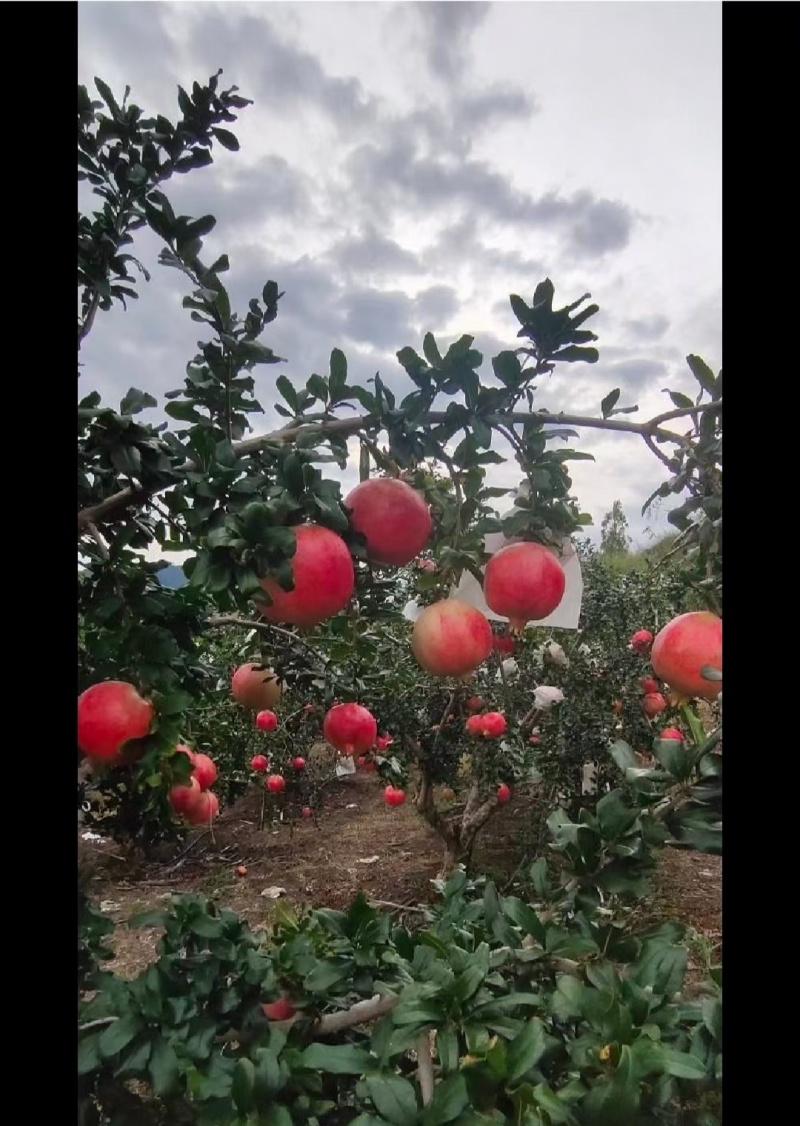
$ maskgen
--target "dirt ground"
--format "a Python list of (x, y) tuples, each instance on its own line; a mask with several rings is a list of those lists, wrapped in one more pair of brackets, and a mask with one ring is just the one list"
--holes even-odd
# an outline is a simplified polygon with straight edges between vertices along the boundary
[[(442, 843), (408, 804), (391, 810), (383, 802), (382, 787), (375, 776), (359, 773), (332, 790), (318, 825), (313, 820), (258, 830), (261, 796), (253, 791), (221, 814), (212, 831), (197, 830), (164, 861), (144, 863), (124, 854), (113, 842), (85, 840), (79, 832), (79, 862), (91, 894), (115, 922), (125, 923), (132, 914), (156, 906), (173, 894), (200, 892), (235, 910), (256, 929), (267, 926), (276, 897), (295, 903), (344, 909), (360, 889), (372, 899), (406, 907), (433, 898), (432, 882), (442, 863)], [(691, 926), (690, 979), (700, 982), (711, 964), (721, 961), (721, 859), (692, 853), (664, 850), (655, 882), (654, 895), (642, 911), (647, 922), (672, 917)], [(530, 840), (530, 798), (518, 793), (484, 831), (476, 854), (477, 867), (503, 880), (513, 872)], [(117, 926), (113, 940), (116, 956), (109, 968), (132, 977), (153, 957), (159, 932)], [(245, 876), (236, 875), (240, 864), (248, 870)]]

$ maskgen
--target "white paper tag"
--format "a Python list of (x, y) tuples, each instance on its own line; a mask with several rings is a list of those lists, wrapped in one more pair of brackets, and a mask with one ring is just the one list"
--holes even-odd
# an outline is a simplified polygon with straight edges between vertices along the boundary
[(356, 766), (353, 757), (349, 756), (339, 756), (336, 761), (335, 770), (338, 779), (354, 774), (356, 771)]

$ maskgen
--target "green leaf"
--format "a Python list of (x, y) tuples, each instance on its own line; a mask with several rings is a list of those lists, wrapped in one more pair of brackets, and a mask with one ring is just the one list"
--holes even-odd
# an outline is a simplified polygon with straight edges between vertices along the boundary
[(436, 1126), (440, 1124), (452, 1122), (466, 1109), (470, 1101), (465, 1076), (461, 1073), (449, 1076), (435, 1086), (433, 1099), (423, 1113), (423, 1126)]
[(603, 418), (608, 418), (611, 412), (619, 399), (621, 392), (620, 388), (616, 388), (603, 398), (601, 405), (601, 410)]
[(546, 1029), (540, 1018), (534, 1016), (523, 1028), (519, 1035), (512, 1040), (508, 1046), (507, 1053), (508, 1081), (512, 1083), (518, 1081), (539, 1062), (547, 1048)]
[(343, 352), (338, 348), (334, 348), (331, 353), (330, 360), (330, 375), (329, 382), (331, 401), (335, 402), (339, 401), (346, 386), (347, 376), (347, 361)]
[(637, 1071), (628, 1045), (624, 1045), (621, 1050), (619, 1065), (609, 1082), (601, 1080), (593, 1086), (581, 1107), (581, 1120), (594, 1126), (632, 1126), (636, 1123), (640, 1102), (640, 1086)]
[(458, 1033), (451, 1024), (438, 1029), (436, 1035), (436, 1050), (442, 1070), (445, 1075), (457, 1070), (459, 1061)]
[(674, 1077), (692, 1080), (701, 1080), (706, 1078), (707, 1072), (704, 1062), (691, 1054), (667, 1047), (660, 1048), (663, 1072)]
[(309, 392), (317, 399), (324, 403), (328, 402), (328, 386), (325, 380), (317, 374), (312, 374), (309, 378), (306, 385)]
[(313, 1043), (298, 1054), (298, 1062), (302, 1067), (312, 1071), (328, 1072), (332, 1074), (345, 1074), (362, 1075), (370, 1066), (371, 1055), (364, 1049), (350, 1045), (331, 1045), (320, 1043)]
[(306, 977), (304, 983), (305, 989), (313, 993), (327, 992), (335, 984), (350, 976), (353, 969), (353, 962), (348, 959), (340, 963), (328, 962), (320, 962)]
[(240, 1115), (244, 1116), (254, 1107), (255, 1066), (249, 1058), (239, 1058), (234, 1071), (231, 1092), (231, 1096), (235, 1106)]
[(100, 1035), (99, 1042), (99, 1049), (102, 1059), (108, 1059), (117, 1054), (133, 1040), (142, 1028), (142, 1024), (138, 1015), (126, 1014), (104, 1029)]
[(101, 1059), (99, 1048), (99, 1042), (100, 1034), (96, 1031), (81, 1037), (78, 1047), (78, 1075), (85, 1075), (94, 1070), (100, 1065)]
[(599, 351), (595, 348), (583, 347), (574, 345), (570, 345), (554, 353), (550, 358), (554, 362), (564, 361), (570, 363), (577, 362), (596, 363), (599, 359)]
[(389, 1075), (367, 1077), (365, 1082), (369, 1096), (381, 1116), (395, 1126), (409, 1126), (416, 1121), (418, 1110), (415, 1089), (409, 1081), (398, 1076)]
[(516, 897), (504, 897), (501, 902), (503, 912), (515, 925), (519, 926), (525, 935), (533, 936), (542, 946), (545, 941), (546, 931), (545, 927), (534, 910), (527, 904)]
[(687, 355), (686, 361), (693, 375), (702, 388), (714, 399), (716, 390), (716, 379), (711, 369), (702, 358), (696, 355)]
[(215, 127), (211, 129), (213, 135), (226, 150), (233, 151), (238, 151), (240, 147), (240, 143), (233, 133), (223, 128)]
[(296, 391), (292, 384), (286, 376), (282, 375), (276, 379), (276, 387), (284, 399), (292, 409), (295, 415), (300, 413), (299, 404)]
[(148, 1068), (154, 1092), (157, 1096), (162, 1097), (172, 1094), (176, 1090), (179, 1074), (179, 1063), (174, 1050), (170, 1044), (159, 1035), (153, 1042), (152, 1052), (149, 1062)]
[(122, 415), (133, 415), (138, 413), (145, 408), (157, 407), (157, 400), (149, 394), (135, 388), (130, 388), (121, 401), (119, 412)]
[(628, 831), (635, 823), (639, 816), (639, 809), (630, 807), (626, 802), (622, 790), (616, 789), (603, 796), (597, 804), (596, 812), (598, 827), (605, 841), (614, 841)]
[(576, 1119), (562, 1100), (555, 1094), (547, 1083), (542, 1083), (534, 1086), (533, 1093), (535, 1101), (547, 1114), (550, 1122), (556, 1126), (575, 1123)]
[(254, 1084), (254, 1093), (257, 1099), (267, 1099), (281, 1089), (283, 1085), (281, 1078), (281, 1071), (276, 1052), (270, 1048), (257, 1048), (254, 1054), (255, 1065)]

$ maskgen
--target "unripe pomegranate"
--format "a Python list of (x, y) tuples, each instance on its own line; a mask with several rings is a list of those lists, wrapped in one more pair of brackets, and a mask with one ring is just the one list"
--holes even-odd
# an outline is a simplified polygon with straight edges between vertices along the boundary
[(631, 638), (629, 644), (631, 649), (638, 654), (643, 655), (647, 653), (653, 641), (653, 634), (647, 630), (639, 630), (634, 633)]
[(302, 756), (297, 756), (292, 759), (292, 765), (293, 769), (299, 772), (303, 771), (306, 765), (305, 760)]
[(209, 790), (201, 793), (194, 802), (190, 804), (184, 815), (189, 824), (195, 825), (209, 824), (219, 813), (219, 802), (217, 796)]
[(650, 677), (642, 677), (639, 681), (643, 694), (647, 695), (657, 693), (660, 691), (660, 687), (657, 681)]
[(467, 719), (465, 727), (468, 735), (476, 737), (484, 735), (484, 715), (472, 715)]
[(466, 701), (465, 705), (467, 710), (474, 713), (479, 711), (484, 707), (484, 702), (480, 696), (471, 696)]
[(153, 703), (144, 699), (131, 684), (120, 681), (104, 681), (91, 686), (78, 697), (77, 736), (78, 746), (85, 755), (100, 762), (111, 763), (120, 757), (123, 747), (129, 740), (143, 738), (149, 733), (154, 713)]
[(463, 677), (470, 673), (488, 657), (492, 644), (491, 626), (485, 616), (473, 606), (456, 599), (446, 599), (435, 602), (421, 612), (414, 625), (411, 642), (413, 653), (421, 667), (432, 675)]
[(685, 613), (671, 620), (656, 636), (651, 653), (651, 663), (655, 672), (675, 692), (684, 696), (714, 700), (722, 690), (722, 682), (706, 680), (699, 672), (706, 665), (722, 671), (722, 619), (715, 614), (707, 611)]
[(197, 753), (194, 757), (194, 768), (191, 776), (196, 778), (202, 790), (208, 790), (215, 782), (218, 776), (218, 772), (216, 766), (211, 758), (207, 754)]
[(258, 729), (268, 733), (276, 730), (278, 723), (278, 719), (275, 713), (270, 710), (263, 710), (258, 712), (255, 722)]
[(377, 733), (377, 722), (370, 711), (357, 703), (336, 704), (327, 712), (323, 724), (323, 736), (341, 754), (348, 755), (369, 750), (375, 744)]
[(491, 557), (485, 567), (483, 588), (486, 604), (496, 613), (509, 619), (510, 630), (521, 633), (528, 621), (539, 621), (548, 617), (560, 604), (566, 588), (566, 578), (563, 568), (552, 551), (538, 543), (520, 542), (503, 547)]
[(306, 806), (301, 809), (301, 817), (304, 819), (310, 819), (313, 815), (313, 811), (310, 807)]
[(384, 791), (384, 797), (386, 804), (392, 807), (402, 805), (406, 799), (406, 795), (404, 790), (395, 788), (389, 784)]
[(498, 786), (496, 795), (497, 799), (500, 803), (505, 803), (510, 799), (511, 793), (509, 786), (505, 783), (502, 783)]
[(262, 1004), (262, 1010), (268, 1020), (278, 1022), (290, 1020), (295, 1015), (296, 1010), (287, 997), (282, 997), (271, 1003)]
[(665, 698), (661, 693), (652, 693), (644, 696), (642, 702), (642, 707), (646, 716), (651, 719), (658, 715), (666, 709), (667, 705)]
[(286, 785), (285, 780), (282, 775), (273, 774), (266, 779), (265, 786), (270, 793), (279, 793), (283, 791)]
[(291, 562), (295, 589), (289, 592), (282, 590), (275, 580), (268, 578), (260, 579), (260, 585), (273, 602), (269, 607), (256, 602), (260, 613), (270, 621), (291, 623), (304, 628), (310, 628), (341, 611), (349, 601), (354, 589), (355, 575), (352, 558), (344, 540), (328, 528), (311, 523), (295, 526), (296, 550)]
[(277, 703), (281, 695), (281, 687), (274, 670), (251, 662), (238, 667), (231, 678), (231, 690), (233, 698), (245, 707), (254, 711), (271, 708)]
[(169, 792), (168, 799), (175, 813), (181, 816), (185, 816), (190, 806), (196, 802), (202, 792), (198, 780), (192, 776), (187, 784), (174, 785)]
[(661, 732), (659, 738), (662, 740), (675, 740), (683, 742), (683, 735), (680, 730), (674, 727), (668, 727)]
[(251, 759), (250, 766), (253, 771), (260, 773), (266, 773), (269, 768), (269, 761), (265, 755), (257, 754)]
[(481, 717), (483, 721), (483, 734), (489, 738), (496, 738), (500, 736), (505, 732), (507, 725), (505, 717), (499, 712), (486, 713)]
[(376, 478), (362, 482), (353, 489), (344, 501), (345, 508), (350, 509), (350, 522), (353, 529), (365, 537), (368, 557), (375, 563), (402, 566), (412, 561), (426, 545), (432, 533), (432, 518), (424, 497), (403, 481), (392, 478)]

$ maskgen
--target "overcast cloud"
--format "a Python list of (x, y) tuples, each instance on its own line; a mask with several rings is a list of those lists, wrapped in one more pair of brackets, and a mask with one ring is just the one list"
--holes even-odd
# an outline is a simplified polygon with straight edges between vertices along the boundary
[[(589, 291), (602, 309), (590, 326), (599, 334), (600, 363), (575, 366), (543, 383), (538, 406), (597, 414), (601, 398), (616, 385), (644, 418), (669, 407), (663, 387), (695, 393), (683, 357), (697, 351), (717, 370), (721, 362), (721, 4), (715, 2), (379, 3), (79, 3), (79, 80), (91, 86), (95, 74), (150, 112), (177, 115), (176, 88), (224, 69), (221, 81), (255, 100), (234, 127), (243, 147), (236, 155), (219, 149), (213, 166), (171, 181), (168, 191), (179, 214), (216, 214), (219, 224), (206, 241), (208, 257), (229, 253), (231, 296), (241, 309), (272, 277), (286, 294), (264, 339), (287, 363), (256, 370), (257, 396), (267, 412), (253, 423), (260, 430), (276, 426), (274, 380), (282, 372), (299, 381), (326, 369), (332, 347), (345, 350), (353, 378), (362, 383), (377, 371), (401, 394), (408, 385), (394, 353), (432, 330), (443, 345), (465, 332), (475, 335), (491, 383), (491, 355), (515, 344), (518, 325), (507, 303), (512, 291), (530, 300), (535, 284), (549, 275), (561, 305)], [(159, 396), (182, 383), (186, 363), (195, 354), (199, 328), (181, 308), (182, 277), (158, 266), (129, 311), (100, 316), (83, 350), (82, 393), (95, 386), (114, 405), (131, 385)], [(584, 432), (578, 448), (594, 453), (598, 463), (574, 463), (574, 490), (597, 524), (616, 498), (622, 500), (636, 541), (647, 542), (647, 527), (662, 530), (665, 517), (641, 519), (640, 506), (663, 477), (663, 468), (635, 437)], [(159, 244), (145, 233), (139, 251), (149, 267), (155, 265)], [(500, 485), (515, 485), (519, 473), (514, 465), (496, 471)], [(344, 476), (346, 486), (355, 481), (355, 465)]]

